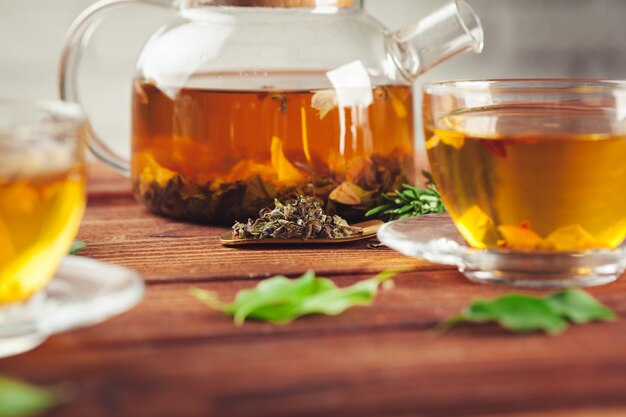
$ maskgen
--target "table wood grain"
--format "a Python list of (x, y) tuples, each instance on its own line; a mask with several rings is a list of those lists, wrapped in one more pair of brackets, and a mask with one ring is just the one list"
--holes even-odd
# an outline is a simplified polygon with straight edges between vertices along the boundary
[[(469, 283), (454, 269), (407, 258), (386, 248), (370, 249), (365, 241), (333, 247), (271, 248), (224, 248), (217, 238), (226, 229), (196, 225), (153, 216), (131, 198), (129, 181), (97, 165), (90, 171), (89, 204), (79, 235), (89, 246), (81, 255), (137, 269), (147, 280), (146, 297), (135, 309), (100, 325), (55, 336), (33, 351), (0, 361), (0, 372), (42, 384), (70, 381), (76, 388), (76, 401), (52, 411), (49, 416), (135, 416), (248, 416), (375, 416), (500, 416), (533, 417), (626, 416), (626, 320), (576, 327), (559, 337), (508, 334), (496, 326), (461, 327), (436, 338), (431, 328), (475, 298), (496, 296), (510, 289)], [(188, 295), (188, 289), (193, 286), (213, 291), (225, 301), (233, 297), (238, 290), (255, 286), (259, 280), (278, 273), (296, 277), (310, 268), (346, 286), (386, 268), (412, 268), (395, 279), (395, 288), (381, 292), (371, 308), (357, 307), (337, 317), (310, 316), (283, 327), (251, 322), (237, 328), (225, 315), (209, 310)], [(622, 317), (626, 316), (626, 280), (589, 290)]]

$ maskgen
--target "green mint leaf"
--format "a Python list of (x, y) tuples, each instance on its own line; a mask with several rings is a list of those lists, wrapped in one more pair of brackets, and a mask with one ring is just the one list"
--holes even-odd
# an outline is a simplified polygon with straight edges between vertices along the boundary
[(326, 291), (322, 291), (312, 295), (302, 300), (297, 309), (297, 315), (301, 316), (309, 314), (319, 313), (334, 316), (342, 313), (350, 307), (360, 305), (365, 306), (370, 304), (377, 292), (380, 280), (374, 278), (358, 282), (351, 286), (346, 288), (337, 288), (332, 281), (325, 280), (333, 284)]
[(248, 319), (270, 322), (276, 324), (286, 324), (300, 317), (311, 314), (323, 314), (332, 316), (340, 314), (351, 307), (361, 305), (370, 305), (377, 293), (379, 286), (400, 271), (384, 271), (373, 278), (361, 281), (345, 288), (339, 288), (329, 279), (317, 277), (313, 271), (309, 271), (299, 278), (293, 280), (283, 276), (277, 276), (261, 281), (255, 288), (240, 291), (233, 302), (229, 304), (222, 304), (210, 292), (194, 288), (189, 291), (192, 295), (209, 307), (223, 312), (232, 315), (236, 324), (241, 325)]
[(70, 255), (74, 255), (76, 254), (87, 247), (87, 244), (83, 241), (78, 239), (73, 241), (72, 245), (69, 252)]
[(40, 388), (11, 378), (0, 376), (0, 417), (24, 417), (38, 414), (56, 405), (60, 402), (57, 394), (54, 389)]
[(582, 324), (594, 321), (608, 321), (617, 319), (615, 314), (609, 309), (599, 302), (589, 294), (583, 291), (574, 289), (569, 289), (553, 294), (545, 299), (550, 304), (552, 308), (571, 321), (578, 324)]
[(509, 330), (516, 332), (527, 332), (540, 330), (550, 334), (559, 334), (567, 328), (567, 322), (547, 304), (544, 299), (522, 294), (512, 294), (503, 296), (492, 301), (480, 300), (476, 301), (466, 310), (462, 314), (465, 321), (482, 323), (489, 321), (496, 321)]
[(581, 290), (568, 289), (543, 297), (521, 294), (509, 294), (490, 300), (475, 300), (461, 314), (443, 322), (438, 326), (437, 331), (442, 332), (461, 323), (477, 323), (496, 322), (510, 331), (520, 333), (535, 331), (542, 331), (548, 334), (556, 335), (561, 333), (568, 328), (568, 321), (578, 324), (582, 324), (594, 321), (615, 320), (615, 314), (596, 300), (592, 296)]

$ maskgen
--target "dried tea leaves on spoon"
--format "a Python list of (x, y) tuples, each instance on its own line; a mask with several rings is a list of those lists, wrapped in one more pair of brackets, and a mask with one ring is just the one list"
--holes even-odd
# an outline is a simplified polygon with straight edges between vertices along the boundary
[(262, 239), (266, 238), (283, 239), (327, 239), (351, 237), (364, 233), (362, 228), (350, 226), (344, 219), (336, 215), (332, 216), (326, 214), (316, 199), (312, 197), (304, 197), (300, 196), (291, 203), (283, 204), (276, 199), (274, 209), (265, 208), (260, 211), (260, 218), (255, 220), (249, 219), (247, 223), (236, 222), (233, 228), (232, 239)]

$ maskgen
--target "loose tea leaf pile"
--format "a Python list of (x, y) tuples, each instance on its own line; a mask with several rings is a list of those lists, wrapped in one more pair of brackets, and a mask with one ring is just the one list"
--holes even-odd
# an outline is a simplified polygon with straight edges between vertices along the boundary
[(461, 323), (477, 323), (496, 322), (512, 332), (520, 332), (541, 331), (553, 335), (559, 334), (568, 328), (568, 322), (582, 324), (594, 321), (610, 321), (616, 318), (614, 313), (587, 293), (581, 290), (568, 289), (543, 297), (538, 297), (522, 294), (508, 294), (492, 300), (476, 300), (466, 309), (457, 316), (443, 323), (440, 327), (444, 330)]
[(363, 219), (366, 211), (384, 202), (382, 195), (390, 192), (409, 180), (411, 176), (407, 167), (411, 166), (413, 160), (407, 154), (400, 152), (384, 155), (374, 154), (367, 158), (355, 158), (347, 163), (350, 169), (327, 166), (319, 168), (317, 172), (298, 171), (284, 156), (280, 144), (276, 139), (270, 164), (265, 165), (249, 161), (239, 161), (227, 176), (211, 180), (197, 178), (166, 169), (152, 158), (144, 157), (145, 167), (133, 182), (133, 191), (137, 199), (145, 203), (151, 211), (176, 218), (181, 218), (201, 223), (232, 225), (235, 220), (242, 221), (257, 215), (261, 209), (272, 204), (275, 199), (283, 201), (293, 199), (300, 195), (316, 197), (328, 214), (337, 214), (350, 221)]
[(364, 280), (345, 288), (339, 288), (329, 279), (317, 277), (313, 271), (309, 271), (297, 279), (292, 279), (282, 276), (276, 276), (262, 281), (253, 289), (240, 291), (233, 302), (229, 304), (224, 304), (217, 300), (213, 293), (196, 288), (190, 290), (191, 295), (211, 308), (218, 310), (233, 316), (236, 324), (240, 325), (244, 323), (246, 319), (251, 319), (270, 322), (276, 324), (285, 324), (300, 317), (311, 314), (323, 314), (333, 316), (340, 314), (351, 307), (361, 305), (370, 305), (377, 293), (379, 286), (400, 271), (385, 271), (370, 279)]
[(324, 238), (329, 239), (355, 236), (363, 233), (362, 228), (350, 226), (345, 220), (338, 216), (327, 215), (319, 203), (315, 198), (299, 196), (296, 200), (291, 203), (283, 204), (276, 199), (274, 209), (265, 208), (260, 211), (260, 217), (255, 220), (249, 219), (247, 223), (236, 222), (233, 228), (233, 239), (262, 239), (266, 238), (283, 239), (313, 239)]

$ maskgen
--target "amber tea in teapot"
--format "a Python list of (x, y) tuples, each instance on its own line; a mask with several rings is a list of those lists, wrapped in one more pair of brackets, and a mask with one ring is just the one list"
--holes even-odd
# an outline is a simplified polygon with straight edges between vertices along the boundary
[[(402, 30), (392, 32), (363, 12), (362, 2), (354, 0), (180, 0), (177, 18), (165, 25), (149, 39), (141, 52), (132, 91), (132, 147), (130, 161), (114, 152), (93, 133), (88, 144), (97, 157), (131, 177), (136, 197), (156, 213), (206, 223), (228, 223), (256, 216), (261, 208), (272, 205), (274, 198), (283, 200), (300, 195), (318, 197), (329, 213), (337, 213), (351, 220), (359, 219), (387, 193), (405, 182), (414, 182), (413, 109), (412, 85), (418, 76), (438, 64), (465, 51), (481, 52), (483, 36), (479, 19), (465, 0), (454, 0), (436, 12)], [(78, 101), (76, 78), (85, 36), (107, 10), (133, 2), (126, 0), (105, 0), (88, 9), (71, 27), (61, 63), (61, 94), (65, 99)], [(134, 0), (139, 4), (170, 8), (160, 0)]]
[[(380, 193), (389, 192), (413, 177), (413, 100), (411, 89), (406, 86), (383, 86), (373, 88), (371, 105), (339, 109), (335, 90), (301, 91), (241, 91), (186, 89), (176, 91), (174, 97), (151, 83), (136, 82), (133, 94), (133, 141), (132, 180), (136, 197), (147, 204), (153, 211), (176, 217), (211, 223), (227, 223), (256, 216), (261, 208), (271, 205), (275, 198), (283, 200), (302, 195), (316, 196), (326, 203), (326, 209), (354, 219), (362, 217), (364, 211), (372, 207)], [(341, 118), (349, 128), (342, 132)]]

